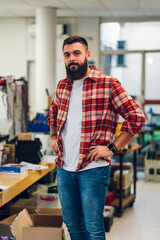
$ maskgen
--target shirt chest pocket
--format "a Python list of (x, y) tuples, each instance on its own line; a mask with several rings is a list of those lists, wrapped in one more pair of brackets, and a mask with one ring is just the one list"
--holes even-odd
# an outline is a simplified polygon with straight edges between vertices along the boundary
[(103, 118), (103, 115), (105, 111), (104, 107), (104, 103), (101, 99), (101, 101), (98, 99), (92, 99), (92, 111), (91, 109), (92, 113), (92, 119), (97, 120), (99, 120)]
[(106, 118), (107, 117), (107, 113), (111, 112), (110, 111), (110, 108), (111, 106), (108, 100), (108, 99), (103, 98), (99, 98), (97, 99), (92, 99), (92, 116), (94, 120), (102, 120)]

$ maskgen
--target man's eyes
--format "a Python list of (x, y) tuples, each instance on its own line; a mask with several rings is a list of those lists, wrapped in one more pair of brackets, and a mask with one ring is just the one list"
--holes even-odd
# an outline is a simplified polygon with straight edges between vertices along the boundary
[(77, 52), (73, 54), (76, 56), (81, 55), (79, 54), (81, 53)]
[[(77, 57), (78, 56), (80, 55), (80, 52), (76, 52), (72, 54)], [(65, 58), (69, 58), (70, 56), (70, 54), (65, 54), (65, 56), (64, 54)]]

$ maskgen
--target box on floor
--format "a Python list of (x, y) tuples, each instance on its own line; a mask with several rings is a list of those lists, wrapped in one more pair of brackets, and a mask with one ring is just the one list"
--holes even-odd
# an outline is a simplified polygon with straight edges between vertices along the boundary
[(62, 236), (63, 230), (62, 225), (63, 223), (62, 216), (53, 215), (37, 214), (33, 214), (31, 217), (25, 208), (23, 211), (18, 214), (11, 226), (11, 229), (13, 233), (16, 238), (16, 240), (29, 240), (27, 239), (42, 240), (44, 239), (49, 240), (63, 240)]
[(65, 239), (68, 240), (70, 239), (67, 231), (65, 227), (64, 229), (62, 215), (57, 215), (52, 209), (52, 214), (35, 214), (29, 215), (28, 211), (24, 208), (18, 215), (14, 215), (3, 221), (3, 224), (10, 225), (11, 225), (11, 230), (16, 239), (17, 240), (26, 240), (30, 239), (39, 240), (61, 240)]

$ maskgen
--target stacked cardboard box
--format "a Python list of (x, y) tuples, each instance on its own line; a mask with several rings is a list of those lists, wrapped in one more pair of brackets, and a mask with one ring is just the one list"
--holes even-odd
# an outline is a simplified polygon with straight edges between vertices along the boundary
[[(130, 195), (130, 191), (132, 182), (132, 175), (133, 175), (131, 170), (123, 170), (122, 173), (122, 187), (123, 197), (126, 197)], [(120, 176), (120, 170), (116, 170), (114, 174), (114, 181), (116, 182), (117, 186), (116, 194), (117, 196), (119, 195), (120, 183), (119, 178), (120, 180), (119, 174)]]
[[(64, 223), (63, 223), (61, 206), (60, 204), (59, 197), (53, 201), (44, 201), (40, 200), (40, 196), (38, 195), (33, 195), (31, 198), (27, 199), (20, 199), (10, 206), (10, 215), (15, 217), (15, 214), (17, 214), (21, 213), (18, 218), (22, 217), (26, 219), (28, 219), (28, 214), (32, 221), (32, 225), (30, 226), (23, 226), (23, 231), (20, 233), (22, 237), (21, 240), (32, 239), (37, 240), (37, 239), (41, 240), (43, 239), (48, 240), (52, 239), (53, 240), (62, 240), (65, 236), (65, 240), (70, 240), (69, 234), (67, 229)], [(10, 221), (10, 225), (13, 221), (14, 223), (13, 217), (12, 217)], [(17, 222), (15, 226), (15, 224), (11, 227), (16, 226), (17, 226)], [(23, 223), (23, 219), (21, 219), (22, 224)], [(54, 239), (53, 237), (53, 233), (55, 237)], [(64, 231), (64, 235), (63, 237), (63, 233)], [(52, 238), (50, 238), (51, 236), (52, 234)], [(25, 211), (23, 210), (26, 209)], [(34, 238), (33, 236), (34, 233)]]
[[(39, 204), (34, 196), (30, 199), (20, 199), (11, 206), (10, 211), (10, 217), (1, 222), (6, 225), (11, 225), (11, 230), (13, 234), (16, 238), (16, 240), (26, 240), (30, 239), (39, 240), (66, 240), (70, 240), (70, 238), (66, 225), (63, 223), (61, 207), (58, 197), (53, 203), (46, 201), (42, 201), (41, 200)], [(45, 206), (48, 205), (48, 207)]]
[(62, 215), (57, 215), (54, 211), (50, 211), (53, 213), (47, 214), (34, 214), (30, 215), (26, 209), (23, 209), (18, 215), (14, 215), (14, 218), (13, 216), (4, 221), (3, 220), (3, 224), (10, 225), (11, 231), (16, 239), (17, 240), (26, 240), (30, 239), (39, 240), (62, 240), (66, 239), (68, 240), (64, 234), (65, 232), (63, 228), (63, 222)]

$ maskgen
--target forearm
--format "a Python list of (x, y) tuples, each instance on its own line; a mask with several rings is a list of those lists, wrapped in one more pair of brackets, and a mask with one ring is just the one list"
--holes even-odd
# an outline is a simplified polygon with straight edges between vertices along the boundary
[(56, 129), (58, 128), (54, 127), (56, 126), (50, 125), (50, 146), (52, 150), (56, 153), (58, 153), (59, 149), (58, 150), (57, 136), (57, 130)]
[(50, 137), (57, 136), (57, 130), (56, 126), (50, 125)]
[(117, 80), (113, 83), (111, 95), (112, 95), (112, 104), (118, 114), (120, 114), (125, 120), (122, 125), (121, 131), (126, 133), (130, 133), (132, 135), (138, 134), (140, 131), (145, 122), (145, 117), (143, 112), (138, 105), (128, 94), (124, 88), (123, 88), (118, 80)]
[(124, 132), (126, 133), (121, 133), (115, 140), (114, 142), (113, 142), (117, 149), (119, 150), (125, 146), (133, 137), (135, 135), (131, 135), (130, 133)]

